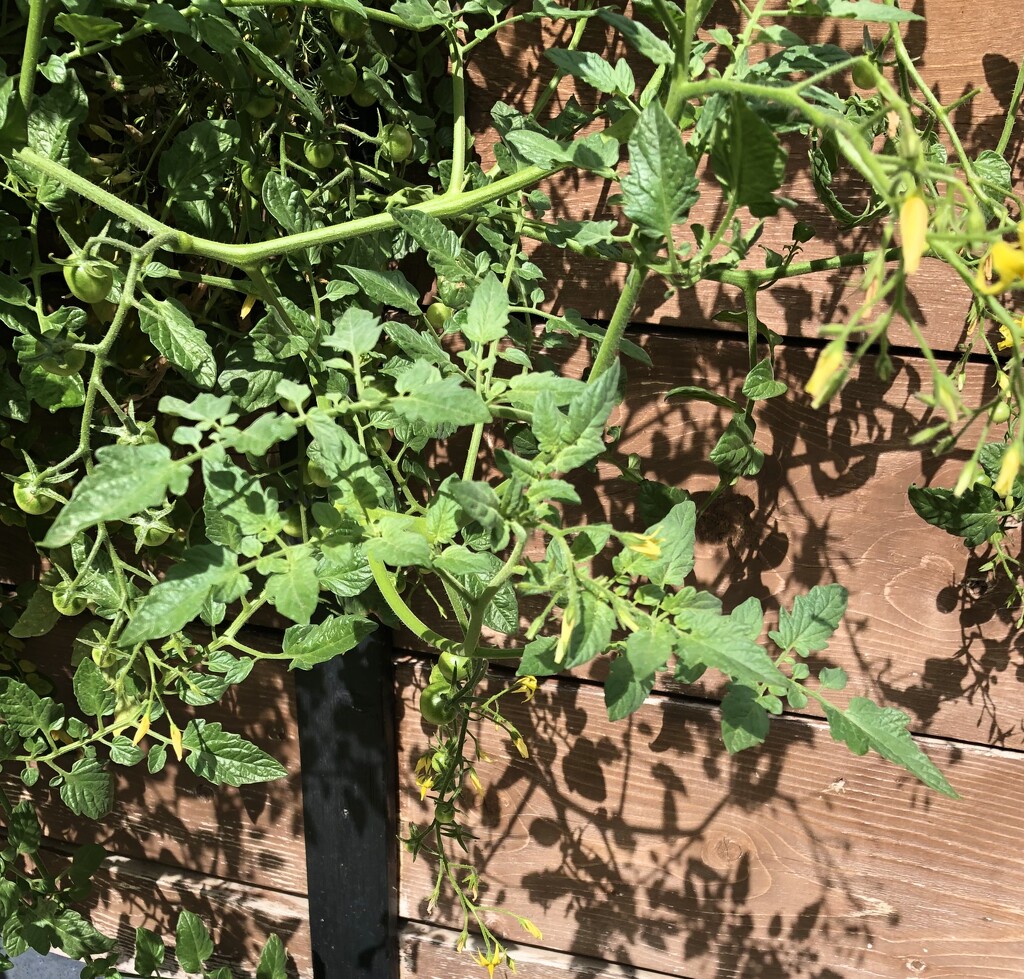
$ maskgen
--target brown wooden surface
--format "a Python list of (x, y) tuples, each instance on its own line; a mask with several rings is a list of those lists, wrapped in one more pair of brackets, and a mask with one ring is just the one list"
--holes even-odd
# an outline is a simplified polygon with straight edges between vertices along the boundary
[[(531, 759), (520, 760), (491, 725), (481, 726), (482, 747), (495, 762), (477, 768), (486, 790), (478, 806), (467, 789), (468, 822), (477, 838), (470, 855), (489, 886), (483, 899), (529, 916), (543, 932), (542, 946), (567, 953), (690, 979), (852, 979), (922, 975), (950, 979), (1019, 979), (1024, 961), (1024, 857), (1018, 844), (1024, 829), (1024, 755), (924, 738), (925, 748), (963, 797), (955, 802), (925, 790), (910, 775), (872, 754), (858, 759), (831, 741), (825, 724), (791, 718), (776, 721), (765, 747), (730, 758), (721, 747), (717, 711), (705, 704), (653, 696), (628, 722), (608, 724), (599, 687), (547, 679), (529, 710), (508, 708), (531, 748)], [(408, 668), (399, 672), (404, 702), (399, 757), (403, 769), (402, 818), (415, 821), (425, 813), (410, 772), (427, 739), (414, 705), (414, 677)], [(458, 926), (447, 903), (430, 916), (424, 905), (432, 883), (429, 863), (402, 854), (402, 914), (408, 918)], [(528, 938), (504, 918), (490, 921), (516, 942)]]
[[(956, 112), (954, 119), (969, 155), (996, 146), (1023, 50), (1019, 31), (1005, 30), (1005, 5), (988, 0), (970, 5), (963, 0), (920, 0), (913, 8), (930, 19), (928, 24), (913, 24), (903, 28), (908, 48), (920, 60), (922, 75), (947, 105), (976, 87), (981, 93)], [(497, 99), (527, 111), (554, 71), (543, 51), (568, 39), (573, 25), (560, 22), (546, 25), (521, 24), (500, 33), (492, 46), (482, 46), (468, 67), (472, 83), (471, 122), (479, 136), (477, 150), (485, 168), (494, 163), (490, 147), (496, 136), (487, 114)], [(815, 336), (820, 324), (843, 319), (860, 303), (853, 291), (857, 273), (841, 272), (782, 282), (763, 296), (759, 304), (760, 319), (783, 335)], [(803, 247), (802, 260), (873, 248), (876, 233), (866, 229), (841, 230), (817, 202), (809, 177), (806, 144), (791, 138), (785, 194), (800, 205), (795, 213), (785, 211), (768, 220), (760, 244), (780, 250), (790, 241), (794, 220), (810, 223), (820, 236)], [(608, 280), (622, 281), (626, 269), (570, 255), (544, 246), (532, 256), (548, 277), (548, 294), (555, 307), (574, 307), (588, 317), (608, 319), (617, 295)], [(961, 341), (968, 290), (938, 263), (927, 259), (914, 280), (913, 294), (919, 321), (927, 323), (926, 333), (936, 349), (953, 349)], [(665, 300), (663, 283), (653, 278), (647, 285), (634, 322), (737, 329), (711, 320), (713, 312), (738, 305), (737, 290), (709, 282)], [(543, 185), (560, 215), (580, 219), (606, 220), (618, 216), (606, 201), (618, 189), (590, 176), (566, 172)], [(784, 25), (810, 41), (839, 44), (856, 53), (861, 50), (862, 23), (830, 20), (821, 26), (811, 19), (791, 18)], [(701, 199), (686, 221), (714, 227), (721, 205), (714, 177), (704, 175)], [(586, 106), (593, 103), (594, 91), (568, 77), (562, 81), (548, 111), (556, 114), (572, 95)], [(736, 28), (736, 5), (717, 3), (707, 24)], [(621, 44), (608, 52), (614, 58), (628, 56), (642, 85), (648, 68)], [(600, 27), (592, 27), (582, 47), (602, 49)], [(1009, 159), (1020, 158), (1020, 133), (1010, 144)], [(886, 28), (872, 24), (871, 35), (879, 41)], [(909, 333), (897, 323), (893, 335), (904, 340)], [(755, 223), (745, 209), (740, 214), (746, 228)], [(764, 261), (759, 246), (750, 259), (755, 265)], [(1019, 163), (1013, 174), (1019, 188), (1022, 172)], [(837, 76), (841, 92), (848, 79)]]
[[(133, 953), (135, 927), (144, 926), (169, 939), (171, 946), (178, 914), (183, 909), (198, 914), (210, 928), (216, 949), (210, 963), (231, 965), (236, 976), (253, 976), (267, 937), (274, 932), (282, 939), (289, 957), (289, 976), (293, 979), (313, 979), (306, 897), (220, 880), (185, 870), (177, 870), (158, 864), (116, 856), (109, 859), (97, 874), (97, 890), (91, 920), (103, 933), (115, 937), (126, 959)], [(168, 979), (185, 974), (168, 969)]]
[[(194, 712), (254, 741), (288, 768), (288, 778), (236, 788), (211, 784), (171, 757), (161, 774), (149, 776), (144, 761), (132, 768), (110, 765), (116, 779), (114, 813), (98, 822), (75, 818), (60, 801), (58, 793), (45, 788), (45, 775), (32, 790), (25, 789), (16, 772), (8, 766), (3, 773), (5, 789), (36, 801), (46, 836), (75, 843), (100, 842), (113, 853), (303, 896), (307, 889), (297, 726), (293, 684), (290, 676), (274, 663), (258, 664), (246, 683), (230, 689), (221, 704)], [(24, 652), (59, 683), (63, 703), (74, 705), (73, 694), (66, 688), (71, 636), (84, 619), (49, 635), (28, 641)], [(181, 709), (179, 723), (183, 728), (188, 709)]]
[[(814, 364), (815, 351), (787, 345), (778, 351), (777, 376), (793, 384), (791, 393), (759, 404), (757, 442), (768, 456), (759, 476), (741, 481), (717, 500), (699, 522), (694, 582), (718, 595), (729, 609), (754, 595), (770, 613), (771, 628), (778, 608), (816, 585), (837, 581), (850, 591), (849, 612), (825, 652), (812, 658), (812, 665), (841, 665), (852, 679), (845, 695), (865, 695), (910, 713), (913, 730), (969, 741), (1024, 749), (1024, 638), (1013, 625), (1019, 610), (1003, 607), (1010, 590), (1003, 574), (978, 571), (992, 553), (984, 547), (969, 551), (961, 541), (925, 523), (910, 507), (906, 489), (912, 484), (952, 487), (966, 455), (939, 461), (908, 444), (928, 415), (915, 394), (921, 390), (926, 368), (922, 358), (902, 357), (894, 381), (885, 386), (866, 361), (832, 407), (812, 410), (801, 388)], [(705, 402), (663, 398), (666, 390), (693, 383), (738, 398), (747, 366), (746, 344), (732, 339), (661, 333), (631, 335), (652, 356), (652, 369), (628, 361), (627, 401), (611, 421), (622, 426), (621, 455), (640, 454), (644, 475), (690, 491), (700, 505), (718, 480), (708, 456), (730, 416)], [(602, 464), (597, 477), (579, 486), (586, 522), (609, 520), (621, 529), (641, 530), (634, 485), (617, 478), (618, 468)], [(992, 381), (983, 364), (970, 370), (962, 396), (966, 405), (979, 405), (992, 396)], [(426, 600), (417, 609), (439, 629), (446, 629)], [(1019, 531), (1011, 533), (1011, 554), (1021, 545)], [(523, 604), (527, 619), (540, 610)], [(401, 643), (418, 649), (406, 635)]]

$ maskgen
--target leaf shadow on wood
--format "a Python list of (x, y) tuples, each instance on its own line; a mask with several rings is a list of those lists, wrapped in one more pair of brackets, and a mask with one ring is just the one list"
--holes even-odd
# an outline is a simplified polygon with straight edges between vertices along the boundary
[[(5, 766), (2, 783), (10, 795), (31, 798), (36, 805), (47, 845), (62, 849), (97, 842), (116, 858), (98, 873), (100, 884), (91, 904), (97, 926), (114, 934), (126, 955), (134, 946), (134, 929), (138, 924), (172, 936), (178, 910), (183, 907), (203, 914), (209, 899), (214, 905), (215, 939), (223, 942), (223, 961), (255, 965), (268, 934), (275, 930), (294, 954), (292, 969), (303, 967), (309, 955), (308, 925), (305, 910), (306, 878), (296, 723), (290, 681), (272, 664), (259, 664), (245, 685), (230, 688), (221, 703), (207, 708), (187, 708), (171, 700), (176, 721), (183, 730), (190, 716), (202, 716), (246, 737), (285, 765), (291, 773), (285, 780), (235, 787), (210, 785), (171, 756), (161, 773), (148, 775), (145, 760), (132, 768), (109, 764), (115, 779), (115, 808), (109, 816), (95, 822), (75, 817), (46, 784), (46, 773), (31, 790), (22, 785), (14, 766)], [(55, 699), (74, 709), (70, 662), (73, 637), (87, 620), (63, 620), (51, 634), (27, 641), (24, 654), (55, 683)], [(256, 646), (274, 639), (252, 631), (245, 640)]]
[[(807, 752), (813, 739), (808, 725), (788, 724), (762, 748), (730, 758), (720, 742), (716, 713), (706, 705), (658, 699), (624, 722), (608, 723), (593, 685), (551, 682), (527, 708), (502, 701), (531, 750), (525, 761), (488, 730), (481, 729), (482, 746), (496, 764), (478, 766), (487, 791), (475, 806), (463, 800), (469, 827), (487, 842), (471, 846), (470, 856), (485, 881), (500, 882), (481, 894), (481, 902), (543, 918), (544, 944), (579, 956), (582, 975), (600, 975), (593, 960), (685, 976), (805, 979), (836, 979), (834, 950), (867, 949), (901, 918), (896, 910), (879, 911), (844, 865), (852, 843), (825, 828), (835, 805), (843, 806), (841, 777), (806, 795), (809, 783), (794, 778), (790, 751)], [(514, 940), (514, 925), (496, 917), (489, 923)], [(432, 919), (423, 900), (416, 917)]]

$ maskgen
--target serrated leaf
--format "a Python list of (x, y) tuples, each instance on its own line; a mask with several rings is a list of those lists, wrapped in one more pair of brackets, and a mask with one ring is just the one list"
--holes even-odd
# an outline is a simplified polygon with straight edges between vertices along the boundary
[(686, 385), (671, 389), (664, 394), (665, 399), (676, 397), (707, 402), (737, 412), (742, 411), (742, 407), (734, 400), (722, 394), (702, 388), (698, 386)]
[(163, 965), (166, 953), (165, 945), (158, 935), (143, 927), (136, 927), (136, 933), (134, 970), (144, 977), (150, 976)]
[(157, 350), (187, 378), (196, 386), (211, 390), (217, 379), (217, 366), (212, 348), (201, 330), (196, 327), (184, 306), (175, 299), (156, 301), (146, 299), (139, 307), (139, 322), (141, 330), (149, 336)]
[(908, 490), (909, 500), (914, 509), (922, 519), (954, 536), (963, 538), (967, 547), (978, 547), (1000, 530), (1000, 521), (995, 511), (998, 501), (991, 489), (983, 486), (973, 486), (958, 497), (949, 489), (919, 487), (912, 485)]
[(673, 226), (684, 220), (699, 196), (695, 165), (686, 151), (679, 129), (669, 118), (658, 100), (654, 100), (643, 112), (628, 141), (630, 170), (621, 180), (624, 213), (641, 229), (671, 241)]
[(660, 552), (655, 558), (627, 548), (616, 556), (614, 564), (617, 571), (640, 577), (647, 577), (653, 584), (679, 586), (693, 569), (696, 516), (696, 507), (691, 499), (674, 505), (664, 519), (648, 528), (644, 534), (657, 544)]
[(287, 975), (286, 971), (287, 963), (285, 950), (282, 942), (278, 935), (271, 933), (261, 955), (256, 974), (256, 979), (286, 979)]
[(222, 730), (221, 723), (210, 723), (200, 719), (195, 719), (189, 722), (182, 739), (183, 746), (189, 750), (185, 760), (193, 772), (214, 784), (225, 784), (236, 786), (273, 780), (284, 776), (288, 772), (279, 762), (255, 745), (236, 734)]
[(709, 455), (710, 460), (716, 467), (724, 480), (731, 482), (743, 476), (753, 476), (759, 472), (764, 462), (764, 453), (754, 444), (754, 434), (749, 424), (742, 415), (736, 415), (731, 420)]
[(735, 753), (763, 743), (769, 731), (769, 714), (759, 702), (757, 691), (744, 684), (731, 683), (721, 704), (722, 714), (721, 726), (724, 745), (730, 753)]
[(79, 705), (84, 713), (92, 717), (100, 717), (113, 711), (116, 699), (115, 694), (103, 672), (90, 657), (85, 657), (75, 671), (73, 682), (74, 693)]
[(745, 624), (719, 614), (699, 609), (692, 609), (685, 612), (685, 627), (676, 639), (679, 657), (688, 668), (703, 666), (714, 668), (742, 684), (753, 686), (761, 684), (788, 689), (791, 682), (775, 665), (763, 648), (750, 638)]
[(827, 667), (820, 670), (818, 677), (819, 681), (822, 687), (833, 690), (842, 690), (846, 687), (848, 680), (847, 674), (842, 668), (836, 667)]
[(203, 963), (213, 954), (214, 945), (208, 930), (199, 917), (191, 912), (182, 910), (177, 921), (175, 955), (181, 968), (190, 973), (200, 973), (203, 969)]
[(189, 466), (172, 458), (169, 449), (161, 444), (111, 445), (100, 447), (95, 454), (100, 463), (77, 484), (70, 500), (62, 509), (42, 541), (44, 547), (59, 547), (69, 543), (84, 530), (103, 522), (126, 519), (150, 507), (161, 506), (168, 492), (180, 494), (186, 490), (190, 473)]
[(396, 271), (380, 271), (346, 265), (342, 267), (372, 301), (402, 310), (416, 316), (420, 315), (419, 294), (402, 272)]
[(915, 775), (923, 784), (951, 798), (960, 798), (939, 770), (923, 752), (906, 728), (910, 719), (907, 714), (895, 708), (879, 706), (866, 698), (853, 697), (845, 712), (826, 704), (825, 711), (834, 740), (846, 743), (855, 755), (864, 755), (869, 748)]
[(422, 422), (429, 425), (468, 425), (490, 421), (492, 415), (480, 395), (475, 391), (463, 386), (454, 376), (421, 385), (413, 386), (399, 379), (397, 383), (403, 396), (391, 399), (390, 406), (395, 413), (408, 420)]
[(781, 187), (785, 170), (786, 152), (770, 127), (743, 99), (737, 96), (732, 99), (726, 125), (719, 123), (710, 157), (710, 161), (716, 177), (737, 205), (746, 205), (756, 218), (777, 213), (780, 204), (773, 194)]
[(356, 306), (349, 306), (339, 318), (335, 320), (332, 333), (323, 340), (324, 346), (356, 356), (364, 355), (374, 349), (378, 342), (382, 331), (382, 325), (379, 319), (369, 312)]
[(259, 565), (260, 572), (268, 575), (265, 590), (266, 597), (279, 613), (297, 623), (308, 623), (319, 601), (319, 585), (316, 562), (309, 548), (291, 548), (277, 556), (271, 565)]
[(802, 656), (826, 649), (846, 610), (848, 598), (848, 590), (837, 584), (814, 586), (807, 594), (795, 597), (792, 612), (780, 608), (779, 630), (768, 633), (770, 637), (783, 651), (795, 651)]
[(78, 760), (66, 774), (60, 788), (60, 795), (65, 804), (76, 815), (85, 816), (91, 819), (99, 819), (108, 814), (113, 806), (113, 780), (95, 757), (86, 757)]
[(506, 334), (506, 329), (509, 319), (509, 299), (505, 289), (492, 271), (483, 280), (474, 292), (461, 331), (471, 342), (485, 344), (502, 339)]
[(569, 50), (555, 48), (546, 50), (544, 54), (560, 71), (578, 78), (600, 91), (609, 94), (619, 93), (632, 97), (634, 86), (631, 72), (627, 78), (619, 73), (617, 69), (596, 52)]
[(329, 660), (350, 650), (376, 629), (376, 623), (363, 617), (354, 615), (331, 616), (321, 623), (310, 625), (293, 625), (284, 632), (282, 651), (291, 658), (289, 669), (310, 669), (315, 665)]
[(208, 600), (212, 598), (225, 603), (236, 600), (247, 590), (248, 580), (238, 572), (238, 556), (220, 545), (203, 544), (188, 549), (180, 563), (170, 568), (164, 579), (152, 588), (142, 600), (120, 638), (119, 644), (129, 648), (151, 639), (160, 638), (179, 630), (199, 616)]
[(609, 720), (621, 720), (638, 709), (653, 689), (657, 671), (665, 667), (673, 650), (673, 631), (664, 623), (656, 623), (652, 628), (632, 633), (627, 640), (625, 651), (613, 660), (605, 684), (604, 696)]

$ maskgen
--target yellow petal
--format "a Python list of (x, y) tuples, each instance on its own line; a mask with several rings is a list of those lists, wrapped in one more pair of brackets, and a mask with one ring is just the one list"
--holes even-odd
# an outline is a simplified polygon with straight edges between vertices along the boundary
[(1022, 457), (1020, 442), (1014, 442), (1005, 450), (997, 479), (992, 488), (997, 496), (1005, 497), (1010, 495), (1016, 478), (1020, 472)]
[(182, 733), (172, 720), (170, 723), (170, 740), (177, 759), (180, 763), (183, 757)]
[(900, 209), (899, 222), (904, 272), (909, 276), (917, 271), (926, 248), (926, 239), (929, 216), (927, 204), (919, 194), (913, 194), (905, 199)]
[(1024, 252), (1019, 248), (1004, 241), (998, 241), (992, 248), (991, 255), (993, 268), (999, 280), (1012, 284), (1016, 281), (1024, 278)]

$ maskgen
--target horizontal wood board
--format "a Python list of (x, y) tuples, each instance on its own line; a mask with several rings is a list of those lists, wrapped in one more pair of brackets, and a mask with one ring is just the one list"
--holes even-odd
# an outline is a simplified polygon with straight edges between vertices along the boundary
[[(922, 358), (899, 357), (897, 374), (888, 386), (879, 380), (870, 359), (860, 367), (833, 406), (812, 410), (801, 388), (813, 367), (816, 352), (791, 345), (778, 348), (776, 375), (792, 385), (790, 394), (758, 404), (756, 440), (767, 460), (757, 477), (742, 480), (717, 500), (698, 522), (696, 567), (691, 580), (718, 595), (729, 610), (751, 596), (760, 599), (774, 628), (776, 610), (816, 585), (838, 582), (849, 590), (849, 612), (826, 650), (809, 660), (813, 670), (825, 665), (841, 665), (852, 678), (844, 697), (862, 694), (909, 713), (914, 731), (1022, 750), (1024, 741), (1024, 638), (1013, 625), (1019, 610), (1004, 607), (1010, 591), (1003, 575), (978, 571), (991, 554), (985, 547), (969, 551), (959, 539), (925, 523), (912, 509), (906, 492), (911, 484), (952, 487), (966, 454), (939, 461), (908, 443), (929, 415), (915, 394), (921, 391), (927, 369)], [(708, 455), (731, 416), (707, 402), (663, 398), (666, 390), (693, 383), (738, 399), (747, 367), (746, 345), (734, 339), (650, 332), (631, 336), (654, 361), (651, 369), (627, 360), (628, 384), (625, 404), (610, 420), (623, 428), (618, 455), (639, 454), (643, 475), (688, 490), (700, 505), (718, 481)], [(608, 520), (621, 529), (644, 530), (636, 504), (636, 486), (619, 479), (616, 466), (601, 464), (596, 476), (577, 480), (585, 523)], [(966, 405), (981, 405), (994, 391), (990, 373), (980, 364), (969, 371), (962, 396)], [(450, 631), (426, 600), (417, 609), (437, 629)], [(1010, 533), (1010, 553), (1020, 549), (1020, 530)], [(398, 644), (419, 648), (407, 633)], [(540, 610), (524, 604), (524, 620)], [(592, 675), (602, 675), (604, 660), (595, 664)]]
[[(1024, 961), (1024, 860), (1018, 842), (1024, 829), (1024, 757), (1016, 753), (925, 739), (921, 743), (963, 796), (955, 802), (925, 790), (911, 776), (873, 754), (858, 759), (833, 742), (821, 722), (790, 718), (776, 720), (767, 745), (730, 759), (721, 746), (717, 712), (707, 704), (652, 697), (630, 720), (611, 724), (606, 720), (601, 689), (589, 684), (548, 679), (526, 709), (504, 702), (532, 752), (521, 760), (492, 725), (480, 726), (481, 747), (494, 761), (477, 767), (486, 790), (478, 802), (467, 786), (465, 822), (476, 836), (469, 855), (489, 886), (480, 899), (529, 916), (544, 934), (536, 943), (507, 919), (492, 915), (488, 923), (503, 934), (572, 956), (689, 979), (858, 979), (922, 975), (947, 979), (1017, 979)], [(401, 816), (422, 821), (426, 811), (412, 777), (413, 765), (426, 746), (426, 733), (413, 703), (426, 672), (405, 667), (398, 675), (406, 710), (400, 720)], [(402, 915), (410, 919), (460, 928), (447, 900), (429, 915), (425, 903), (433, 883), (430, 863), (402, 853)], [(574, 974), (549, 970), (538, 976)]]
[[(99, 842), (111, 852), (209, 876), (299, 895), (307, 891), (298, 737), (292, 678), (276, 664), (265, 662), (257, 665), (245, 684), (231, 688), (219, 704), (199, 709), (175, 708), (179, 726), (193, 713), (250, 739), (284, 765), (290, 774), (284, 779), (237, 788), (213, 785), (170, 757), (161, 774), (149, 775), (143, 762), (132, 768), (110, 765), (116, 777), (115, 812), (97, 823), (77, 818), (62, 804), (56, 791), (47, 789), (45, 775), (33, 789), (25, 789), (13, 767), (5, 766), (2, 777), (5, 790), (35, 802), (46, 836), (76, 844)], [(60, 703), (76, 704), (69, 686), (70, 639), (87, 618), (80, 618), (43, 637), (27, 641), (24, 654), (57, 683)], [(250, 634), (246, 639), (259, 646), (262, 637)], [(153, 722), (158, 731), (165, 720)]]
[[(1024, 53), (1018, 32), (1004, 30), (1005, 6), (990, 1), (968, 5), (962, 0), (927, 0), (914, 6), (930, 20), (905, 26), (902, 31), (926, 81), (946, 105), (976, 87), (981, 92), (953, 116), (968, 155), (995, 147), (1016, 77), (1016, 65)], [(470, 62), (470, 124), (477, 136), (476, 151), (485, 169), (492, 165), (496, 133), (487, 114), (497, 100), (527, 112), (554, 72), (543, 52), (567, 41), (574, 25), (561, 21), (542, 25), (521, 23), (500, 32), (491, 44), (481, 45)], [(795, 211), (767, 219), (763, 235), (748, 262), (763, 265), (762, 245), (780, 251), (789, 243), (796, 219), (812, 225), (818, 236), (803, 246), (800, 261), (856, 252), (876, 245), (877, 232), (868, 228), (841, 229), (820, 204), (811, 184), (806, 142), (787, 136), (789, 154), (784, 194), (799, 204)], [(815, 336), (821, 324), (845, 319), (860, 303), (857, 272), (844, 271), (788, 280), (761, 295), (758, 315), (770, 327), (785, 336)], [(627, 268), (542, 246), (531, 255), (548, 277), (548, 294), (554, 308), (572, 307), (595, 319), (609, 319)], [(934, 349), (953, 350), (962, 340), (969, 290), (938, 261), (926, 260), (912, 283), (912, 308)], [(718, 310), (736, 308), (741, 299), (736, 289), (709, 282), (666, 298), (664, 282), (652, 276), (644, 289), (634, 322), (737, 329), (711, 319)], [(543, 184), (558, 217), (604, 221), (619, 216), (606, 202), (619, 188), (589, 175), (567, 170)], [(811, 42), (838, 44), (859, 53), (864, 25), (852, 21), (770, 18)], [(599, 26), (592, 26), (581, 47), (631, 61), (640, 86), (645, 83), (650, 67), (620, 42), (611, 45)], [(724, 208), (713, 173), (701, 177), (701, 198), (686, 221), (714, 227)], [(556, 115), (573, 96), (585, 107), (594, 105), (594, 90), (568, 76), (561, 83), (546, 113)], [(718, 2), (712, 9), (707, 25), (737, 28), (736, 5)], [(1021, 188), (1020, 133), (1009, 145), (1015, 187)], [(857, 186), (845, 176), (836, 175), (840, 198), (852, 204), (858, 200)], [(909, 331), (896, 322), (892, 335), (902, 343), (910, 339)], [(743, 227), (752, 228), (755, 220), (741, 208)], [(841, 75), (836, 78), (842, 94), (848, 92), (849, 80)], [(871, 24), (872, 37), (879, 41), (886, 28)], [(764, 56), (766, 49), (754, 48), (752, 62)], [(685, 241), (690, 232), (679, 229)]]

